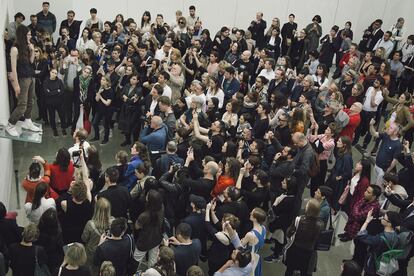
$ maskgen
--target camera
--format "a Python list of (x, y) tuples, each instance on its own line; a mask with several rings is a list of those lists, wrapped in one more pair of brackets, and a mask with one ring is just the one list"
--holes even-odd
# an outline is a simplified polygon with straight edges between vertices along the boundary
[(79, 150), (75, 151), (72, 152), (72, 157), (80, 157), (81, 153), (83, 150), (83, 144), (85, 140), (80, 140), (79, 145)]
[(173, 172), (176, 172), (182, 168), (182, 164), (178, 163), (174, 163), (176, 162), (172, 163), (172, 168)]

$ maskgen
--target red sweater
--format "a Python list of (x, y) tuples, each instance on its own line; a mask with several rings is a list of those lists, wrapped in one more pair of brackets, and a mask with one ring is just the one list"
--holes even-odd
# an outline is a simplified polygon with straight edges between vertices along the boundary
[[(341, 59), (339, 63), (339, 66), (342, 70), (344, 66), (348, 63), (351, 56), (350, 52), (349, 51), (345, 53)], [(355, 52), (352, 56), (357, 56), (357, 55)]]
[[(47, 184), (50, 184), (50, 171), (49, 166), (46, 162), (43, 166), (44, 170), (44, 176), (38, 180), (36, 181), (27, 179), (27, 178), (23, 180), (22, 187), (26, 190), (27, 194), (26, 196), (25, 203), (30, 202), (32, 202), (34, 197), (35, 191), (36, 188), (39, 183), (43, 182)], [(56, 199), (58, 198), (58, 194), (52, 189), (49, 187), (46, 197), (47, 198), (52, 197), (50, 198)]]
[(54, 164), (49, 165), (50, 171), (50, 186), (59, 194), (68, 190), (72, 181), (73, 181), (74, 167), (72, 162), (71, 160), (67, 170), (66, 171), (62, 171), (59, 166), (60, 165)]
[(233, 178), (228, 176), (222, 175), (221, 177), (220, 175), (211, 193), (212, 196), (215, 197), (221, 194), (227, 187), (234, 186), (235, 184), (235, 182)]
[(345, 128), (343, 128), (340, 134), (340, 136), (348, 136), (352, 142), (355, 132), (356, 128), (358, 127), (361, 121), (361, 119), (360, 114), (357, 114), (349, 115), (350, 111), (349, 109), (344, 109), (344, 113), (345, 111), (349, 116), (349, 123), (347, 124)]

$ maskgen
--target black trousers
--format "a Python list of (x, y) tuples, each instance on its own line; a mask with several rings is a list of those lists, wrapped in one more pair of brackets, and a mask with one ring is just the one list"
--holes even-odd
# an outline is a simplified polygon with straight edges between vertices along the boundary
[(363, 145), (368, 145), (371, 140), (372, 136), (369, 131), (371, 118), (372, 119), (376, 117), (376, 112), (368, 112), (363, 110), (361, 113), (361, 122), (359, 126), (355, 131), (354, 144), (358, 143), (360, 137), (365, 135)]
[(108, 140), (109, 139), (110, 125), (112, 114), (112, 113), (109, 109), (107, 110), (99, 110), (97, 111), (93, 120), (93, 126), (95, 133), (95, 138), (99, 138), (100, 136), (99, 129), (99, 125), (102, 120), (103, 120), (104, 130), (104, 140)]
[(328, 160), (320, 160), (320, 168), (319, 172), (316, 176), (311, 178), (310, 187), (310, 191), (311, 197), (314, 197), (315, 192), (316, 192), (319, 187), (320, 186), (324, 185), (327, 172), (328, 165)]
[(55, 130), (56, 128), (56, 122), (55, 118), (56, 112), (58, 113), (61, 123), (61, 128), (64, 129), (67, 127), (65, 120), (65, 116), (64, 109), (62, 103), (59, 103), (55, 104), (46, 104), (47, 111), (49, 115), (50, 124), (52, 129)]
[(67, 90), (65, 90), (64, 93), (63, 97), (64, 99), (64, 108), (65, 124), (66, 126), (70, 126), (72, 124), (73, 108), (73, 91)]
[(42, 83), (41, 84), (40, 80), (36, 79), (35, 84), (35, 88), (36, 100), (38, 108), (39, 118), (45, 121), (46, 123), (48, 120), (47, 113), (47, 109), (45, 101), (45, 95), (44, 95)]

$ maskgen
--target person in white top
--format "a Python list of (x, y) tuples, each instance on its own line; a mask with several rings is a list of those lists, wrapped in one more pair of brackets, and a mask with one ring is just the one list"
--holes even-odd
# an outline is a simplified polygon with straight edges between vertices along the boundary
[(196, 10), (195, 6), (191, 5), (189, 8), (189, 15), (186, 19), (188, 27), (189, 26), (194, 26), (197, 20), (199, 20), (199, 18), (200, 17), (196, 16)]
[(381, 88), (385, 83), (385, 81), (382, 77), (378, 76), (374, 82), (372, 87), (369, 87), (365, 94), (365, 98), (363, 102), (363, 109), (361, 115), (361, 121), (359, 133), (357, 132), (353, 142), (357, 143), (360, 135), (362, 136), (366, 134), (363, 143), (363, 148), (367, 149), (366, 148), (371, 140), (372, 136), (369, 131), (370, 129), (370, 121), (375, 118), (378, 107), (381, 103), (383, 101), (383, 97), (382, 93)]
[(385, 56), (387, 59), (389, 55), (390, 55), (394, 48), (394, 44), (391, 40), (392, 34), (390, 31), (386, 31), (388, 32), (385, 32), (383, 38), (380, 39), (376, 44), (373, 49), (374, 51), (381, 47), (383, 47), (385, 50), (386, 51)]
[(172, 91), (170, 87), (167, 85), (167, 81), (169, 81), (170, 77), (170, 75), (166, 72), (164, 71), (160, 73), (158, 77), (158, 84), (160, 84), (163, 88), (163, 92), (162, 96), (167, 96), (170, 100), (172, 96)]
[(197, 80), (194, 80), (191, 84), (190, 89), (192, 92), (185, 90), (184, 93), (186, 96), (186, 98), (185, 98), (188, 108), (191, 108), (191, 104), (192, 100), (193, 97), (197, 96), (201, 99), (202, 103), (202, 107), (201, 110), (205, 112), (206, 110), (206, 103), (207, 101), (205, 93), (204, 95), (204, 90), (203, 86), (201, 82)]
[(405, 21), (404, 18), (400, 17), (395, 24), (393, 24), (389, 30), (392, 33), (391, 40), (394, 44), (394, 49), (400, 49), (400, 45), (403, 38), (404, 32), (405, 30), (404, 25)]
[(237, 114), (238, 104), (237, 100), (232, 100), (226, 104), (226, 113), (225, 111), (222, 117), (222, 121), (229, 127), (236, 127), (238, 123), (238, 116)]
[(210, 76), (209, 83), (209, 87), (206, 94), (206, 98), (209, 99), (213, 97), (217, 98), (219, 101), (219, 106), (218, 104), (219, 109), (222, 109), (224, 101), (224, 93), (219, 84), (218, 78), (214, 76)]
[(56, 209), (56, 205), (54, 200), (55, 199), (51, 198), (46, 199), (45, 196), (49, 188), (47, 183), (41, 182), (36, 186), (34, 198), (32, 204), (31, 202), (27, 202), (24, 206), (24, 207), (28, 220), (33, 223), (38, 224), (39, 220), (42, 215), (47, 209), (52, 208)]
[(83, 32), (82, 30), (82, 34), (77, 40), (76, 45), (76, 49), (77, 49), (82, 53), (86, 50), (86, 46), (89, 42), (92, 35), (91, 34), (89, 29), (88, 28), (84, 28)]
[(154, 59), (157, 59), (161, 61), (162, 62), (168, 62), (169, 56), (171, 52), (172, 48), (172, 44), (171, 41), (166, 40), (162, 48), (158, 49), (157, 49), (155, 54)]
[(404, 63), (414, 55), (414, 35), (409, 35), (406, 41), (402, 45), (400, 49), (402, 52), (402, 62)]
[(274, 78), (275, 74), (273, 68), (275, 64), (275, 63), (274, 59), (270, 58), (268, 58), (267, 60), (266, 58), (264, 65), (264, 69), (260, 72), (259, 76), (263, 76), (270, 81), (271, 80)]
[(73, 138), (75, 143), (73, 146), (68, 149), (68, 151), (71, 157), (72, 162), (74, 166), (79, 167), (80, 165), (80, 145), (82, 145), (83, 152), (86, 158), (88, 157), (88, 149), (90, 148), (90, 144), (86, 141), (86, 139), (88, 135), (87, 131), (84, 129), (77, 129), (73, 134)]

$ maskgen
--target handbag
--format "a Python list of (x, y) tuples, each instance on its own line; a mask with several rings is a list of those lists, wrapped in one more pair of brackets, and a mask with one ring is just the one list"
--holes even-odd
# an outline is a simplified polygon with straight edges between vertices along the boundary
[(38, 252), (38, 248), (37, 246), (33, 246), (35, 247), (35, 263), (34, 276), (49, 276), (51, 275), (48, 268), (46, 264), (44, 264), (40, 265), (38, 261), (37, 252)]
[(341, 205), (345, 205), (350, 189), (350, 185), (347, 185), (344, 190), (339, 199), (338, 202)]
[(134, 253), (133, 248), (134, 248), (133, 244), (133, 240), (131, 236), (128, 233), (127, 236), (130, 242), (130, 254), (127, 266), (127, 275), (135, 275), (135, 274), (137, 271), (139, 263), (134, 259)]
[(328, 229), (322, 230), (319, 236), (315, 248), (316, 246), (316, 250), (321, 251), (329, 251), (331, 246), (334, 233), (334, 229), (332, 224), (332, 220), (331, 209), (329, 209), (329, 225)]
[(300, 220), (300, 216), (297, 216), (295, 219), (295, 229), (292, 235), (291, 236), (287, 238), (287, 241), (284, 247), (282, 252), (283, 254), (283, 262), (286, 262), (287, 256), (287, 252), (292, 245), (293, 245), (295, 238), (296, 233), (299, 225)]

